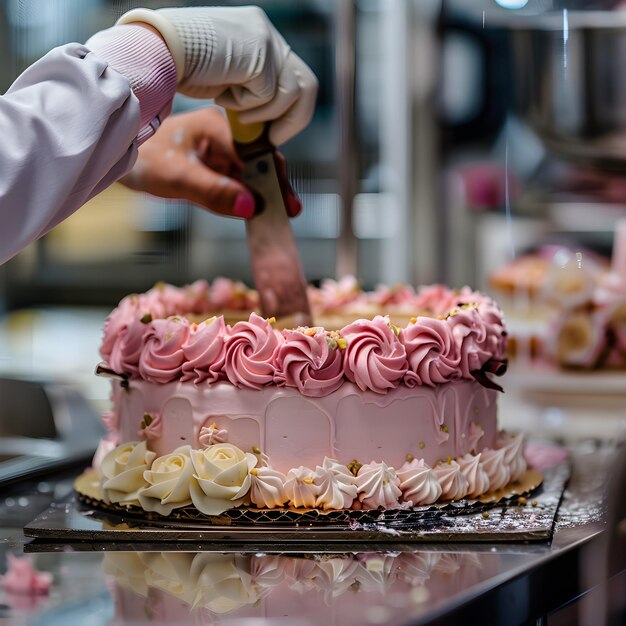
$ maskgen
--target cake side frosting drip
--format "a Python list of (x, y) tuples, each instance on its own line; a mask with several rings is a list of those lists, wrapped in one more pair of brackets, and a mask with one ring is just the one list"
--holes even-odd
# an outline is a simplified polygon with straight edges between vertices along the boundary
[[(272, 386), (260, 389), (238, 388), (225, 381), (206, 386), (177, 382), (155, 384), (132, 379), (125, 388), (113, 381), (116, 412), (120, 415), (118, 430), (114, 433), (120, 442), (136, 440), (145, 414), (160, 416), (161, 435), (157, 440), (149, 439), (149, 447), (159, 454), (166, 454), (185, 443), (197, 449), (218, 442), (216, 437), (241, 446), (256, 446), (270, 457), (276, 469), (285, 472), (300, 464), (314, 468), (325, 455), (347, 463), (355, 458), (363, 462), (373, 460), (400, 467), (408, 454), (425, 460), (432, 467), (440, 460), (496, 446), (497, 420), (497, 392), (482, 387), (476, 382), (462, 380), (434, 387), (409, 388), (401, 386), (386, 394), (363, 392), (351, 383), (346, 383), (333, 393), (319, 398), (303, 398), (296, 389)], [(480, 438), (472, 437), (472, 424), (479, 430)]]

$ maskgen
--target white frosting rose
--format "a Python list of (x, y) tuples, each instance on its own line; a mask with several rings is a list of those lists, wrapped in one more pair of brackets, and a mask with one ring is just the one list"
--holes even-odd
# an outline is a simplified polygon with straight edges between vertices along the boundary
[(250, 470), (256, 466), (258, 460), (253, 454), (244, 452), (232, 444), (225, 443), (210, 446), (201, 451), (195, 450), (191, 451), (191, 455), (195, 480), (191, 484), (191, 498), (196, 508), (206, 515), (217, 515), (242, 503), (243, 499), (249, 491), (251, 483)]
[(171, 453), (154, 460), (150, 469), (143, 473), (148, 486), (139, 490), (138, 499), (143, 509), (147, 511), (154, 511), (162, 515), (168, 515), (175, 509), (191, 504), (190, 489), (190, 483), (193, 477), (193, 468), (190, 456), (191, 447), (187, 445), (178, 448)]
[(101, 480), (101, 498), (108, 503), (112, 502), (123, 505), (139, 505), (138, 494), (140, 489), (148, 486), (144, 477), (144, 472), (149, 469), (156, 456), (155, 452), (147, 451), (146, 443), (129, 442), (116, 447), (105, 456), (100, 466)]

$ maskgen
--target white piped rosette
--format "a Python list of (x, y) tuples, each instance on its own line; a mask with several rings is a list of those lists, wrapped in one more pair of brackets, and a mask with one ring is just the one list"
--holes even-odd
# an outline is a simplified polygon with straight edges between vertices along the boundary
[(278, 471), (269, 467), (258, 467), (250, 470), (251, 477), (250, 500), (257, 506), (263, 508), (271, 508), (282, 507), (288, 502), (288, 498), (285, 488), (286, 479), (285, 475)]
[(317, 466), (314, 478), (314, 484), (318, 487), (319, 491), (315, 503), (316, 507), (326, 510), (333, 509), (346, 509), (350, 507), (357, 495), (357, 487), (355, 483), (355, 478), (345, 465), (342, 465), (333, 459), (325, 458), (323, 462), (322, 466)]
[(303, 466), (289, 470), (286, 477), (285, 490), (291, 506), (298, 508), (304, 507), (309, 508), (314, 508), (320, 488), (314, 482), (315, 473), (310, 469)]
[(475, 498), (485, 493), (489, 490), (490, 484), (489, 478), (486, 472), (480, 463), (481, 454), (473, 455), (468, 453), (457, 460), (462, 473), (468, 483), (468, 491), (467, 496), (471, 498)]
[(500, 431), (497, 436), (496, 447), (504, 450), (504, 459), (509, 468), (510, 474), (510, 481), (519, 481), (524, 475), (527, 468), (527, 464), (523, 452), (524, 437), (520, 434), (516, 435), (512, 435), (504, 431)]
[(434, 472), (423, 460), (412, 459), (408, 461), (398, 470), (397, 474), (400, 481), (400, 486), (403, 500), (411, 506), (416, 506), (432, 504), (438, 500), (442, 493), (442, 488)]
[(376, 509), (380, 507), (387, 509), (392, 509), (400, 507), (399, 499), (402, 494), (400, 487), (400, 481), (395, 470), (384, 463), (372, 462), (362, 466), (359, 470), (356, 479), (358, 498), (365, 509)]
[(469, 488), (468, 482), (462, 472), (459, 464), (453, 460), (448, 460), (450, 461), (441, 463), (434, 467), (433, 470), (438, 479), (442, 489), (441, 497), (445, 500), (459, 500), (463, 498), (468, 494)]

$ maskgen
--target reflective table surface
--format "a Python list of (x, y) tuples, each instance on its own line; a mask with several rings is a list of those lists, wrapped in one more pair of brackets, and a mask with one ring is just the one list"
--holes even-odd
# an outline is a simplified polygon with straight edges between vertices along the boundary
[(36, 568), (53, 573), (53, 584), (49, 596), (21, 596), (0, 590), (0, 619), (12, 624), (82, 624), (95, 625), (148, 624), (229, 624), (233, 626), (257, 626), (273, 624), (343, 626), (362, 624), (523, 624), (552, 623), (544, 617), (576, 598), (591, 598), (583, 612), (595, 611), (604, 602), (597, 592), (604, 578), (605, 520), (604, 488), (612, 463), (612, 448), (588, 441), (572, 451), (573, 474), (562, 502), (552, 542), (475, 544), (389, 544), (274, 546), (261, 552), (249, 545), (244, 553), (209, 544), (108, 544), (89, 542), (71, 545), (31, 544), (20, 529), (51, 502), (70, 494), (73, 476), (67, 475), (14, 488), (0, 497), (0, 573), (7, 569), (7, 554), (31, 553)]

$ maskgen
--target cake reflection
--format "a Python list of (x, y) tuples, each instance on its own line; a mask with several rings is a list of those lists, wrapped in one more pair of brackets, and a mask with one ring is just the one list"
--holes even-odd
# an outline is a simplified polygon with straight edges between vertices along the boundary
[(378, 552), (351, 554), (308, 554), (304, 555), (220, 553), (148, 552), (125, 553), (109, 552), (104, 555), (103, 568), (112, 585), (116, 607), (115, 624), (155, 623), (160, 624), (219, 624), (251, 618), (264, 619), (259, 623), (320, 624), (339, 624), (347, 626), (363, 622), (364, 615), (371, 615), (376, 623), (399, 623), (422, 612), (426, 602), (431, 607), (439, 601), (488, 577), (490, 568), (477, 553), (453, 553), (423, 551), (414, 553)]

